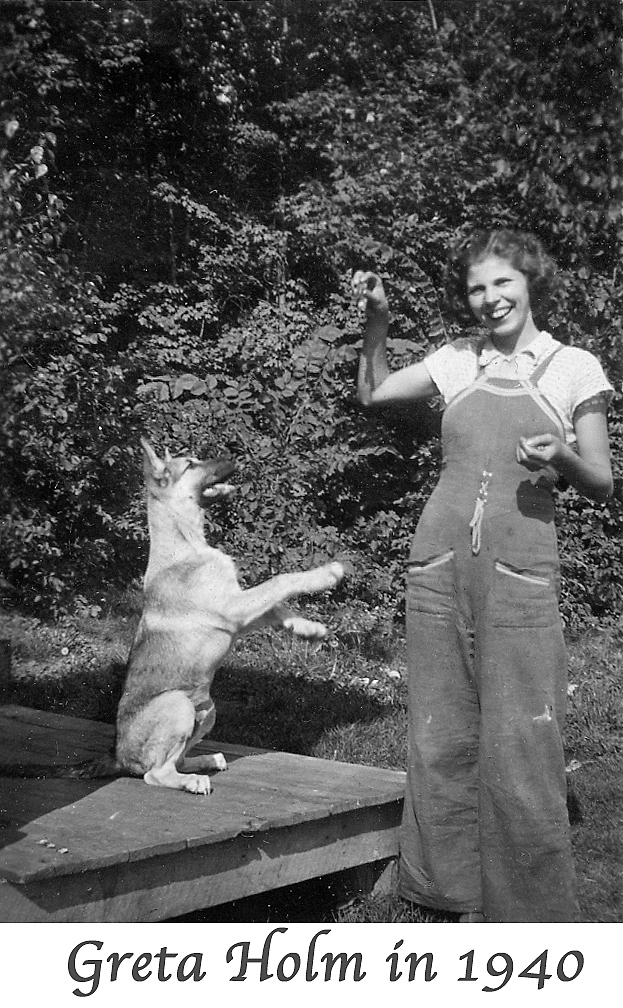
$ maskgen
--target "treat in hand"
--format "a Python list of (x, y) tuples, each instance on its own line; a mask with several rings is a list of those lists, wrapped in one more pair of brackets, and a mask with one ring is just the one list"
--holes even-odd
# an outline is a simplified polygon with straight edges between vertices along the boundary
[(375, 312), (379, 310), (387, 310), (387, 303), (382, 281), (375, 273), (367, 271), (355, 271), (351, 283), (358, 310), (362, 311)]

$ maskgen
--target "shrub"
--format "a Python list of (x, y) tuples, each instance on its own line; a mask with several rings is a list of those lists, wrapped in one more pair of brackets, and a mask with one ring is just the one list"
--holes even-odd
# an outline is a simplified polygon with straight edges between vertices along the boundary
[[(161, 0), (149, 5), (63, 5), (24, 1), (12, 23), (11, 58), (2, 72), (15, 97), (3, 106), (5, 129), (0, 263), (6, 280), (0, 304), (3, 364), (0, 382), (6, 412), (2, 428), (3, 573), (20, 602), (60, 609), (90, 585), (133, 580), (145, 562), (145, 524), (140, 495), (139, 434), (150, 433), (158, 446), (232, 455), (241, 463), (237, 500), (207, 515), (209, 537), (226, 545), (253, 578), (345, 553), (355, 555), (357, 573), (340, 592), (399, 611), (408, 541), (436, 477), (439, 460), (439, 404), (364, 416), (353, 394), (361, 324), (348, 293), (354, 268), (372, 268), (383, 277), (394, 310), (389, 339), (393, 365), (405, 364), (458, 332), (441, 308), (441, 276), (447, 243), (477, 223), (534, 228), (565, 271), (558, 304), (546, 323), (555, 335), (599, 355), (619, 391), (623, 377), (620, 343), (623, 303), (616, 248), (620, 183), (612, 154), (617, 119), (609, 68), (616, 51), (614, 4), (558, 3), (536, 12), (531, 5), (484, 0), (474, 8), (439, 0), (437, 31), (425, 5), (348, 1), (316, 5), (289, 4), (286, 22), (273, 5)], [(559, 495), (565, 617), (569, 624), (610, 617), (620, 609), (623, 580), (620, 503), (595, 507), (568, 490)], [(612, 407), (613, 448), (617, 465), (622, 443), (621, 395)]]

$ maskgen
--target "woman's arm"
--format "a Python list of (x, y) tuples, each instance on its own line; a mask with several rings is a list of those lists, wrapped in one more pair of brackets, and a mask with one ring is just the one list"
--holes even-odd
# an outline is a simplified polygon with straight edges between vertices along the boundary
[(358, 385), (358, 396), (363, 405), (385, 405), (407, 400), (423, 399), (436, 395), (437, 390), (424, 363), (420, 362), (390, 373), (387, 361), (386, 342), (389, 320), (389, 309), (381, 280), (376, 274), (359, 271), (353, 276), (353, 288), (359, 303), (364, 302), (366, 311), (366, 322), (363, 338), (363, 346), (359, 364)]
[(605, 502), (613, 491), (613, 482), (605, 405), (598, 406), (576, 417), (575, 430), (577, 441), (577, 453), (552, 433), (520, 440), (517, 450), (517, 460), (531, 470), (542, 464), (552, 464), (563, 477), (583, 495), (598, 502)]

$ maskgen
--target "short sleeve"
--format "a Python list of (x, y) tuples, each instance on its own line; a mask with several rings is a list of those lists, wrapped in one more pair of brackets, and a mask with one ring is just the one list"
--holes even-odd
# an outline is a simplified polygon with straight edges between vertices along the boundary
[(449, 359), (451, 356), (451, 344), (445, 344), (423, 359), (424, 363), (434, 383), (441, 394), (446, 399), (445, 392), (448, 386), (450, 377), (449, 372)]
[(445, 344), (423, 359), (432, 380), (446, 403), (465, 388), (472, 384), (477, 376), (478, 367), (477, 362), (477, 353), (471, 340), (465, 339), (461, 339)]
[[(594, 355), (587, 351), (574, 347), (574, 358), (572, 368), (570, 360), (569, 385), (570, 396), (569, 401), (570, 413), (572, 417), (578, 407), (589, 399), (599, 396), (609, 402), (614, 390), (606, 375), (600, 362)], [(564, 351), (561, 355), (564, 364), (565, 355)]]

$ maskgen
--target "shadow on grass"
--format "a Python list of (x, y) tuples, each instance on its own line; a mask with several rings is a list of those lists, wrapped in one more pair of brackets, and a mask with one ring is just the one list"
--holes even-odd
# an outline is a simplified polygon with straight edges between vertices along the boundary
[(37, 671), (24, 672), (10, 682), (0, 693), (0, 703), (12, 704), (110, 723), (114, 722), (125, 676), (125, 665), (116, 662), (87, 673), (77, 669), (62, 675), (52, 673), (44, 675)]
[(172, 919), (167, 923), (316, 923), (457, 923), (458, 915), (427, 908), (410, 903), (395, 893), (374, 897), (352, 898), (347, 872), (322, 877), (239, 900)]
[[(341, 744), (335, 733), (344, 728), (344, 743), (348, 747), (356, 743), (352, 736), (360, 728), (381, 724), (389, 718), (391, 722), (399, 708), (396, 704), (378, 699), (359, 688), (320, 679), (308, 680), (302, 675), (281, 670), (269, 671), (250, 664), (234, 662), (218, 671), (212, 690), (217, 710), (217, 723), (212, 735), (220, 742), (279, 750), (308, 755), (323, 755), (332, 758), (346, 758), (337, 754)], [(120, 662), (85, 672), (73, 669), (62, 675), (23, 672), (2, 691), (0, 702), (113, 723), (125, 676), (125, 668)], [(376, 727), (370, 737), (370, 761), (385, 766), (388, 760), (377, 761), (374, 750), (378, 749), (380, 728)], [(315, 751), (324, 738), (326, 744), (323, 753)], [(394, 728), (387, 728), (388, 743), (394, 735)]]
[(339, 876), (326, 876), (241, 899), (225, 904), (173, 918), (169, 923), (268, 923), (277, 922), (281, 924), (300, 923), (331, 923), (336, 921), (340, 906), (344, 898), (344, 889)]
[(623, 879), (620, 871), (623, 860), (623, 832), (620, 827), (623, 817), (623, 780), (621, 758), (609, 756), (583, 766), (576, 776), (578, 793), (585, 810), (582, 822), (573, 829), (572, 836), (576, 862), (580, 903), (583, 911), (583, 923), (623, 922)]
[(342, 727), (371, 724), (392, 715), (396, 708), (395, 704), (378, 699), (359, 688), (320, 679), (310, 680), (299, 674), (259, 670), (251, 665), (237, 663), (220, 670), (214, 685), (213, 694), (217, 709), (217, 723), (212, 735), (220, 741), (314, 755), (321, 740)]

